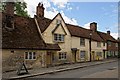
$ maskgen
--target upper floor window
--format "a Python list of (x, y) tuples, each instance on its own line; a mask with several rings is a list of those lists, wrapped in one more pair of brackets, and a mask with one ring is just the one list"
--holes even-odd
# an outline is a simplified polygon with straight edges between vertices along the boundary
[(84, 38), (80, 38), (80, 46), (85, 46), (85, 39)]
[(105, 46), (105, 42), (103, 42), (103, 46)]
[(25, 59), (32, 60), (36, 59), (36, 53), (34, 52), (25, 52)]
[(97, 47), (101, 47), (101, 42), (97, 42)]
[(116, 43), (115, 46), (118, 47), (118, 43)]
[(109, 40), (108, 42), (108, 46), (111, 46), (111, 42)]
[(54, 34), (54, 41), (60, 42), (64, 42), (64, 35), (62, 34)]
[(56, 24), (61, 24), (61, 20), (57, 19), (56, 22)]

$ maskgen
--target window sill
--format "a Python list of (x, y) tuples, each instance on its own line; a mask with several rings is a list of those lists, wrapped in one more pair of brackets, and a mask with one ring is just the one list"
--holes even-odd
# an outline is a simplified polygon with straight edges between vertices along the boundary
[(97, 46), (97, 48), (101, 48), (101, 46)]
[(37, 60), (35, 59), (24, 59), (27, 60)]
[(56, 43), (64, 43), (64, 41), (53, 41)]
[(85, 47), (85, 45), (80, 45), (80, 47)]
[(61, 61), (65, 61), (67, 59), (58, 59)]

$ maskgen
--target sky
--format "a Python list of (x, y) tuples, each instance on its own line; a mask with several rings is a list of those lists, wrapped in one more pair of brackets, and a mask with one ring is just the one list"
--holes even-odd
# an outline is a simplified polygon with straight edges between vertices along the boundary
[(36, 13), (36, 7), (40, 1), (41, 2), (44, 4), (45, 9), (44, 14), (45, 14), (44, 16), (48, 18), (52, 19), (59, 13), (61, 13), (63, 18), (64, 19), (66, 23), (68, 23), (81, 26), (82, 27), (89, 29), (89, 24), (92, 22), (96, 22), (97, 24), (97, 29), (98, 31), (107, 32), (109, 30), (111, 31), (111, 35), (115, 38), (117, 39), (118, 37), (118, 2), (96, 2), (92, 1), (86, 2), (88, 1), (84, 2), (80, 1), (79, 2), (77, 1), (75, 2), (67, 0), (37, 0), (32, 1), (30, 0), (24, 0), (27, 4), (27, 8), (28, 14), (30, 14), (32, 18)]

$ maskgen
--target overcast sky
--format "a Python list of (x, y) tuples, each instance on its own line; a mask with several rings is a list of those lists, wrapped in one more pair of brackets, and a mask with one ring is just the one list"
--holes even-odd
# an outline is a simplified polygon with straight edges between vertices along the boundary
[(88, 29), (89, 27), (89, 23), (94, 22), (96, 22), (98, 25), (98, 30), (103, 32), (107, 32), (107, 30), (110, 30), (111, 31), (111, 35), (115, 38), (117, 39), (118, 35), (118, 2), (93, 2), (95, 1), (89, 2), (83, 2), (77, 1), (75, 2), (67, 0), (59, 0), (63, 2), (58, 2), (58, 0), (32, 0), (34, 1), (28, 0), (24, 0), (27, 4), (27, 10), (28, 12), (31, 16), (32, 18), (36, 13), (36, 7), (40, 1), (41, 2), (44, 4), (45, 10), (45, 17), (52, 19), (53, 18), (57, 15), (56, 14), (60, 12), (62, 15), (62, 16), (66, 23), (68, 23), (81, 26)]

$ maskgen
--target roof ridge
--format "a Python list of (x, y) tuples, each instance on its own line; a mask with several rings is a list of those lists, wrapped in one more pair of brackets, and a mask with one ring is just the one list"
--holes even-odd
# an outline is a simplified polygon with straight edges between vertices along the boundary
[(71, 26), (80, 28), (91, 31), (90, 29), (83, 28), (82, 26), (70, 24), (66, 23), (66, 24)]

